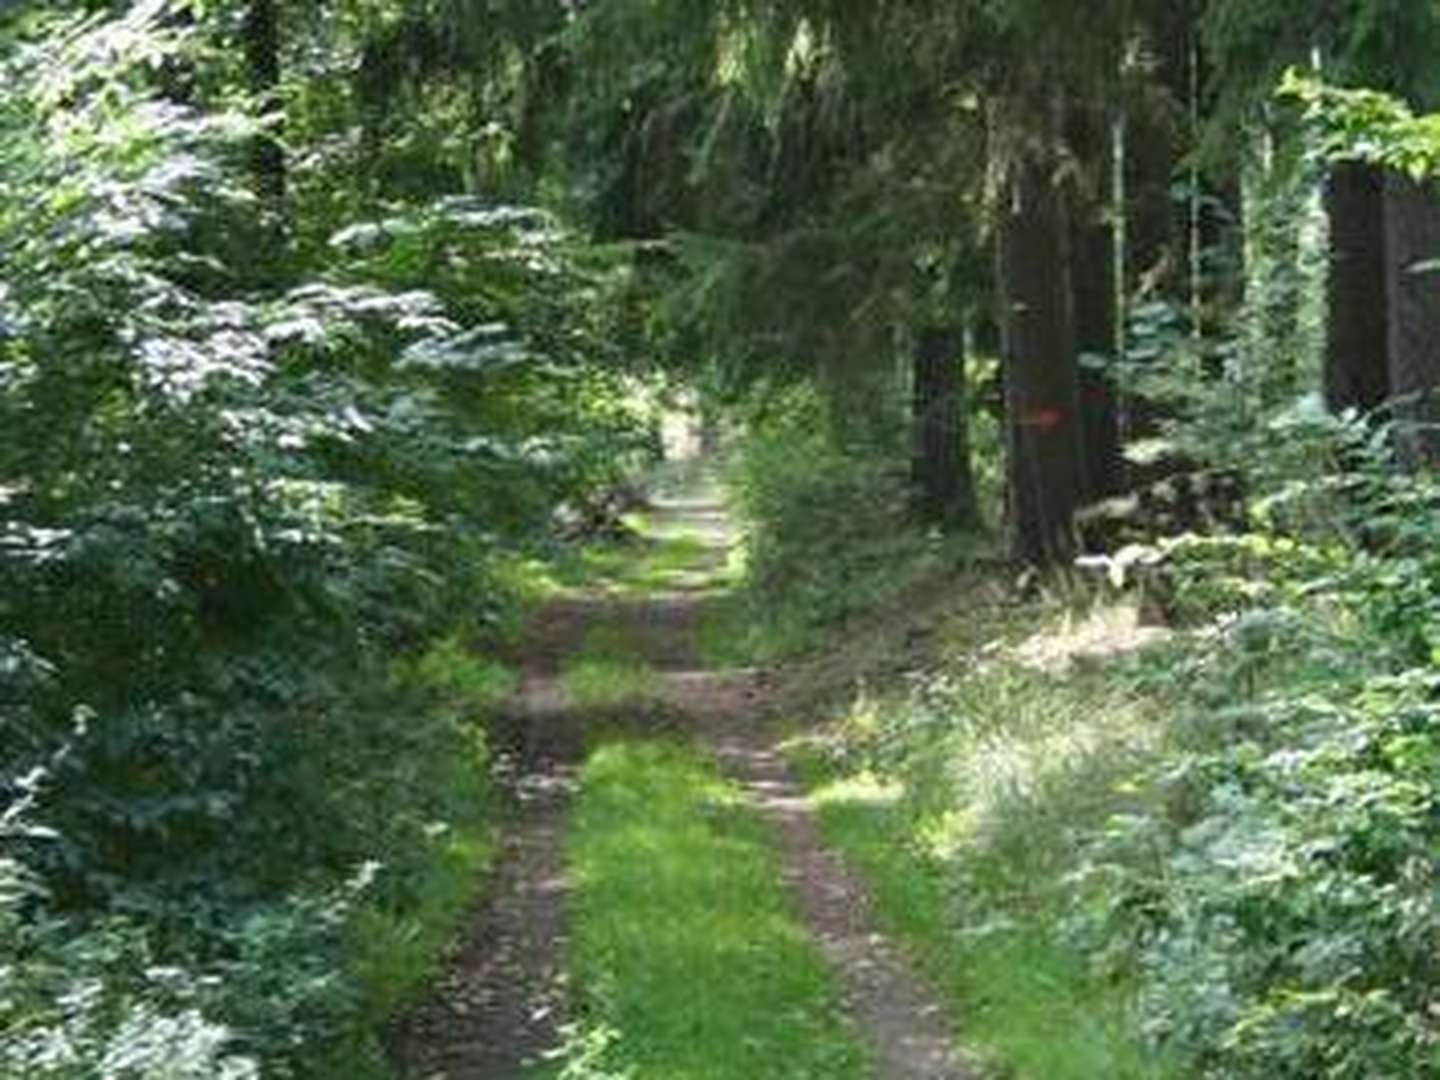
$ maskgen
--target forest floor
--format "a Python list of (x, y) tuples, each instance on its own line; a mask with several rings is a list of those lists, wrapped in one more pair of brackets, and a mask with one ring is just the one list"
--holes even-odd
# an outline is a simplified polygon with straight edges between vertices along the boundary
[[(726, 590), (726, 563), (735, 538), (718, 487), (702, 470), (656, 493), (634, 545), (537, 610), (519, 643), (520, 688), (493, 737), (509, 811), (499, 865), (431, 997), (403, 1026), (396, 1039), (397, 1060), (407, 1080), (502, 1080), (609, 1077), (649, 1080), (873, 1077), (877, 1080), (960, 1080), (977, 1074), (952, 1039), (947, 1013), (896, 945), (877, 929), (862, 881), (822, 842), (813, 807), (781, 747), (790, 729), (778, 713), (772, 673), (707, 662), (706, 629)], [(686, 789), (676, 798), (662, 786), (667, 774)]]

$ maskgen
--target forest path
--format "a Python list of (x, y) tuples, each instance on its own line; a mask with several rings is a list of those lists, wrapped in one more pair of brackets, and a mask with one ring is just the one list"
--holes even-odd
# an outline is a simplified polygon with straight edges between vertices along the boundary
[[(738, 784), (769, 825), (790, 900), (837, 977), (850, 1024), (869, 1048), (874, 1080), (968, 1080), (978, 1075), (952, 1042), (944, 1008), (897, 948), (875, 927), (863, 883), (822, 841), (811, 802), (784, 757), (782, 729), (766, 705), (764, 672), (706, 666), (700, 641), (709, 606), (724, 600), (724, 567), (735, 538), (719, 489), (703, 470), (686, 470), (674, 487), (660, 489), (644, 517), (644, 545), (683, 556), (654, 559), (642, 573), (629, 572), (552, 601), (531, 620), (522, 642), (523, 669), (520, 690), (497, 735), (506, 783), (515, 808), (496, 878), (434, 998), (408, 1022), (399, 1046), (406, 1080), (523, 1080), (563, 1043), (567, 891), (564, 869), (564, 819), (575, 775), (597, 732), (614, 735), (618, 711), (577, 702), (566, 681), (567, 666), (590, 649), (598, 627), (618, 632), (650, 669), (649, 706), (624, 719), (625, 731), (682, 733), (712, 754), (725, 774)], [(639, 1074), (635, 1080), (666, 1080)]]

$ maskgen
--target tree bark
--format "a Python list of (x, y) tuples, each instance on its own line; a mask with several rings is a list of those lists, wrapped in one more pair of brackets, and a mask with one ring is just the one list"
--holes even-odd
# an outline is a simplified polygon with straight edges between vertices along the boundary
[(1042, 119), (1045, 109), (1030, 112), (1026, 144), (1012, 165), (1006, 201), (1001, 214), (1001, 273), (1006, 321), (1006, 393), (1009, 440), (1008, 473), (1012, 553), (1019, 559), (1043, 565), (1065, 558), (1075, 549), (1073, 518), (1083, 494), (1082, 444), (1068, 268), (1068, 219), (1065, 193), (1056, 181), (1057, 163), (1053, 125)]
[[(278, 95), (281, 76), (279, 11), (276, 0), (250, 0), (242, 28), (242, 39), (251, 92), (255, 97), (261, 113), (268, 116), (277, 113), (282, 106)], [(256, 139), (251, 151), (251, 167), (256, 192), (269, 210), (278, 212), (283, 205), (287, 184), (287, 171), (284, 150), (275, 134), (267, 133)]]
[(1400, 440), (1402, 455), (1413, 465), (1440, 466), (1440, 433), (1428, 429), (1440, 420), (1440, 272), (1424, 267), (1440, 255), (1440, 186), (1418, 183), (1403, 174), (1389, 173), (1385, 182), (1385, 240), (1387, 249), (1388, 343), (1390, 389), (1396, 403), (1396, 416), (1404, 422)]
[(1385, 231), (1385, 173), (1380, 167), (1360, 162), (1343, 162), (1333, 166), (1327, 179), (1325, 203), (1330, 225), (1327, 338), (1325, 373), (1325, 395), (1328, 406), (1337, 413), (1352, 408), (1366, 414), (1380, 408), (1388, 398), (1386, 260)]
[(1118, 206), (1111, 202), (1117, 189), (1117, 172), (1121, 167), (1114, 135), (1113, 118), (1098, 111), (1077, 111), (1070, 117), (1070, 146), (1093, 175), (1092, 190), (1084, 205), (1075, 210), (1069, 241), (1071, 299), (1078, 364), (1077, 377), (1083, 450), (1083, 500), (1089, 504), (1119, 494), (1124, 481), (1117, 395), (1113, 379), (1105, 366), (1117, 353), (1117, 326), (1120, 302), (1117, 279)]
[(922, 521), (949, 531), (961, 531), (978, 525), (978, 510), (971, 465), (962, 337), (953, 327), (927, 327), (918, 333), (913, 352), (913, 445), (911, 474), (917, 512)]
[(1078, 230), (1072, 240), (1072, 271), (1076, 346), (1080, 359), (1077, 372), (1084, 451), (1084, 500), (1091, 503), (1120, 494), (1123, 489), (1124, 473), (1116, 392), (1113, 379), (1101, 364), (1114, 358), (1116, 307), (1113, 289), (1113, 233), (1107, 225), (1093, 225)]

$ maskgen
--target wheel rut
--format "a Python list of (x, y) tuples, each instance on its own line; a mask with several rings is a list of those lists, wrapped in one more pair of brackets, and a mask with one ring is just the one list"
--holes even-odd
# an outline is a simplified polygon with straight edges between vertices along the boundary
[(507, 809), (501, 850), (483, 899), (472, 914), (433, 994), (400, 1025), (392, 1046), (398, 1074), (408, 1080), (521, 1080), (561, 1045), (565, 999), (564, 976), (567, 886), (563, 851), (564, 825), (582, 745), (574, 718), (534, 705), (544, 694), (530, 689), (535, 681), (526, 676), (518, 696), (494, 731), (496, 773)]
[(806, 922), (842, 984), (851, 1018), (873, 1053), (876, 1080), (976, 1080), (980, 1074), (954, 1044), (944, 1008), (892, 942), (875, 927), (864, 883), (822, 841), (812, 805), (801, 783), (793, 775), (773, 736), (757, 723), (740, 721), (724, 732), (711, 731), (708, 740), (725, 770), (745, 788), (772, 825), (788, 888)]
[[(810, 801), (785, 759), (777, 727), (766, 716), (766, 675), (758, 671), (706, 671), (698, 661), (698, 626), (709, 594), (690, 589), (637, 599), (600, 595), (563, 599), (537, 614), (525, 636), (522, 687), (497, 734), (502, 776), (512, 809), (501, 858), (485, 900), (477, 909), (433, 997), (400, 1028), (395, 1042), (401, 1075), (412, 1080), (519, 1080), (562, 1043), (566, 995), (563, 975), (568, 888), (564, 874), (564, 822), (576, 769), (584, 755), (587, 717), (568, 706), (556, 676), (596, 621), (622, 622), (643, 658), (654, 668), (665, 724), (710, 749), (725, 772), (742, 786), (770, 824), (789, 893), (841, 983), (848, 1017), (872, 1051), (875, 1080), (975, 1080), (981, 1075), (951, 1037), (945, 1010), (899, 949), (875, 926), (863, 882), (824, 844)], [(651, 516), (656, 530), (703, 532), (715, 548), (729, 542), (719, 501), (691, 498), (658, 505)]]

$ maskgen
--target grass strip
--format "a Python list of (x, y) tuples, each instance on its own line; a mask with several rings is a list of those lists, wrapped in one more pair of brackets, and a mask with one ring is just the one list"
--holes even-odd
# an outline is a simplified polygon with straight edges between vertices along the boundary
[(603, 710), (629, 705), (641, 705), (655, 698), (658, 692), (658, 685), (654, 672), (641, 661), (600, 657), (584, 657), (564, 664), (560, 681), (568, 700), (577, 708)]
[[(1125, 989), (1100, 984), (1076, 955), (1054, 941), (1052, 910), (1018, 903), (988, 926), (961, 926), (952, 876), (944, 860), (927, 851), (925, 815), (917, 812), (902, 786), (864, 772), (846, 775), (800, 743), (794, 758), (816, 801), (822, 836), (866, 879), (882, 927), (900, 941), (948, 1004), (958, 1038), (1003, 1075), (1024, 1080), (1160, 1080), (1171, 1074), (1130, 1040), (1124, 1025)], [(1004, 865), (970, 866), (976, 876), (1011, 876), (1027, 872), (1003, 855), (988, 856)], [(987, 860), (973, 851), (970, 859)]]
[(622, 741), (598, 748), (584, 768), (567, 854), (575, 888), (571, 955), (582, 1019), (568, 1063), (559, 1074), (569, 1080), (592, 1077), (625, 1077), (631, 1080), (846, 1080), (866, 1075), (866, 1057), (843, 1017), (838, 985), (782, 890), (778, 861), (763, 823), (735, 786), (721, 779), (712, 763), (690, 747), (668, 741)]

